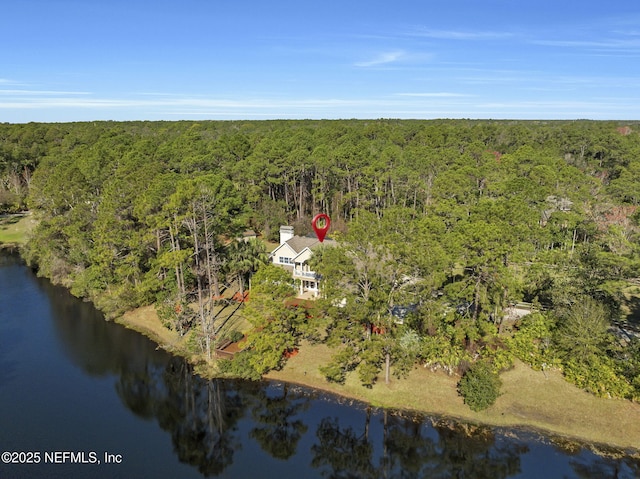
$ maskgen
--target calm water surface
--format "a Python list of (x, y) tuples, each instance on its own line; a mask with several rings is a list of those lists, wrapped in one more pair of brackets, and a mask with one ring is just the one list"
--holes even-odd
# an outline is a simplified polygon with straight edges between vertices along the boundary
[(194, 477), (267, 478), (311, 477), (351, 478), (401, 477), (466, 478), (639, 478), (640, 464), (623, 453), (616, 459), (594, 455), (589, 448), (524, 432), (469, 426), (444, 419), (386, 412), (286, 384), (202, 380), (180, 359), (171, 357), (142, 336), (107, 321), (89, 304), (75, 299), (64, 290), (34, 276), (15, 256), (0, 253), (0, 452), (10, 451), (9, 462), (40, 461), (36, 464), (0, 463), (0, 478), (100, 478), (189, 478)]

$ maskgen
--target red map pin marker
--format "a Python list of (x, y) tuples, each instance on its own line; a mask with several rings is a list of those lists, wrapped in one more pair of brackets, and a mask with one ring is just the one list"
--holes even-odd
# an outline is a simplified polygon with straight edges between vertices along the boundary
[(330, 226), (330, 220), (329, 216), (323, 213), (320, 213), (315, 216), (312, 221), (312, 226), (320, 242), (323, 242), (328, 231)]

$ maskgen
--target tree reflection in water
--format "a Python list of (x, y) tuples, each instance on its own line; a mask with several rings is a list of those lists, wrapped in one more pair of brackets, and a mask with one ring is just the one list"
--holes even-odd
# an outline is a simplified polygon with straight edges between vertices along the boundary
[(175, 451), (181, 461), (196, 466), (200, 472), (207, 476), (217, 476), (233, 463), (234, 454), (241, 450), (242, 444), (236, 434), (237, 423), (245, 414), (247, 403), (237, 389), (227, 387), (229, 383), (219, 380), (206, 381), (195, 375), (190, 367), (181, 359), (171, 359), (163, 372), (147, 367), (137, 372), (130, 370), (122, 374), (116, 388), (123, 401), (136, 414), (146, 418), (156, 417), (160, 426), (171, 433)]
[(315, 468), (325, 469), (327, 478), (369, 478), (378, 477), (376, 467), (373, 463), (373, 446), (369, 440), (366, 427), (360, 435), (351, 426), (342, 428), (336, 418), (324, 418), (320, 422), (316, 432), (318, 443), (313, 445), (311, 449), (312, 457), (311, 465)]
[(297, 415), (310, 407), (309, 397), (288, 396), (290, 386), (285, 383), (281, 385), (282, 396), (270, 397), (266, 389), (261, 389), (252, 410), (252, 416), (257, 425), (250, 431), (250, 436), (255, 439), (263, 450), (276, 459), (287, 460), (296, 454), (298, 442), (306, 432), (308, 428)]
[(596, 478), (603, 478), (620, 479), (627, 478), (631, 479), (640, 477), (640, 465), (635, 461), (623, 458), (617, 459), (604, 457), (596, 462), (583, 462), (579, 460), (571, 461), (571, 465), (575, 473), (577, 478), (583, 479)]
[(423, 477), (426, 466), (439, 458), (440, 454), (438, 450), (436, 441), (429, 435), (422, 417), (418, 416), (391, 415), (388, 420), (387, 432), (385, 436), (385, 448), (388, 453), (391, 469), (402, 471), (402, 478)]
[[(15, 379), (25, 397), (51, 393), (53, 401), (59, 408), (72, 396), (74, 406), (62, 409), (69, 415), (69, 432), (55, 436), (72, 441), (77, 437), (83, 437), (86, 417), (104, 413), (82, 399), (81, 391), (88, 385), (98, 385), (100, 393), (111, 378), (115, 378), (117, 394), (128, 411), (107, 401), (97, 407), (107, 406), (110, 414), (123, 416), (114, 418), (114, 424), (135, 428), (138, 422), (129, 421), (129, 411), (146, 420), (156, 422), (171, 438), (175, 455), (205, 476), (258, 477), (288, 477), (292, 476), (346, 478), (400, 477), (469, 478), (541, 477), (543, 471), (554, 477), (603, 478), (627, 479), (640, 476), (640, 461), (621, 451), (606, 451), (606, 455), (594, 455), (583, 445), (555, 439), (540, 441), (538, 437), (408, 414), (398, 414), (360, 405), (341, 406), (333, 398), (308, 389), (274, 383), (215, 380), (209, 381), (196, 376), (187, 363), (162, 351), (144, 337), (107, 321), (89, 304), (73, 298), (64, 290), (34, 276), (15, 259), (10, 258), (2, 286), (13, 305), (4, 307), (2, 318), (11, 318), (25, 304), (42, 300), (34, 310), (26, 308), (28, 320), (51, 316), (52, 332), (47, 331), (47, 322), (41, 321), (39, 330), (34, 331), (30, 321), (5, 321), (0, 339), (0, 389)], [(24, 355), (37, 359), (40, 349), (14, 350), (31, 344), (46, 348), (49, 371), (40, 377), (40, 362), (26, 363), (34, 377), (51, 379), (55, 387), (46, 391), (28, 381), (18, 383), (13, 365), (22, 363)], [(175, 458), (154, 456), (155, 448), (150, 444), (144, 450), (158, 468), (175, 466)], [(69, 362), (81, 369), (84, 376), (67, 377)], [(114, 434), (114, 429), (91, 430), (91, 435)], [(39, 428), (29, 437), (21, 428), (19, 433), (38, 441)], [(138, 450), (123, 450), (131, 459)], [(128, 475), (127, 464), (122, 464), (121, 475)], [(74, 395), (57, 394), (67, 387)], [(121, 434), (133, 435), (139, 431), (126, 429)], [(105, 445), (121, 438), (108, 437)], [(151, 430), (146, 438), (156, 439)], [(132, 458), (132, 469), (139, 466)]]
[[(173, 358), (163, 366), (153, 363), (123, 368), (116, 388), (125, 405), (137, 415), (148, 419), (156, 418), (160, 426), (171, 434), (175, 452), (181, 461), (195, 466), (205, 476), (219, 476), (232, 467), (236, 458), (240, 461), (253, 460), (259, 448), (275, 460), (287, 461), (297, 456), (306, 457), (310, 468), (306, 473), (331, 478), (375, 478), (379, 477), (420, 478), (507, 478), (522, 474), (522, 457), (530, 452), (529, 440), (506, 436), (489, 427), (473, 426), (453, 421), (377, 410), (370, 407), (355, 407), (349, 417), (349, 421), (332, 416), (319, 417), (312, 406), (320, 404), (312, 391), (283, 384), (202, 379), (182, 360)], [(618, 459), (579, 454), (585, 449), (579, 446), (575, 457), (564, 460), (563, 465), (572, 468), (576, 478), (619, 478), (634, 477), (640, 472), (639, 461), (623, 456)], [(354, 418), (361, 422), (361, 427), (354, 426)], [(260, 469), (268, 475), (269, 466)], [(300, 448), (301, 443), (310, 444), (307, 448)], [(564, 457), (572, 455), (564, 450)]]
[(515, 475), (521, 472), (520, 463), (520, 457), (530, 450), (527, 446), (518, 442), (497, 442), (495, 434), (491, 428), (467, 425), (450, 421), (438, 421), (434, 425), (439, 437), (437, 450), (441, 453), (438, 461), (434, 461), (431, 473), (432, 477), (447, 477), (487, 479), (500, 479)]
[(341, 428), (337, 420), (326, 418), (322, 420), (317, 432), (319, 444), (312, 446), (312, 467), (325, 468), (325, 476), (332, 478), (370, 477), (435, 478), (504, 478), (520, 473), (520, 455), (528, 451), (527, 445), (515, 443), (496, 444), (494, 435), (490, 428), (471, 427), (450, 421), (438, 421), (431, 428), (426, 425), (430, 422), (424, 417), (393, 414), (382, 411), (383, 432), (383, 454), (376, 460), (373, 456), (374, 447), (369, 439), (366, 426), (361, 434), (356, 433), (352, 427)]
[(218, 475), (233, 463), (234, 454), (241, 449), (241, 442), (235, 434), (237, 421), (244, 416), (245, 405), (241, 396), (235, 390), (227, 390), (224, 383), (218, 380), (204, 381), (194, 375), (183, 363), (177, 374), (169, 375), (172, 380), (168, 389), (168, 402), (161, 426), (171, 432), (175, 449), (181, 461), (194, 465), (205, 475)]

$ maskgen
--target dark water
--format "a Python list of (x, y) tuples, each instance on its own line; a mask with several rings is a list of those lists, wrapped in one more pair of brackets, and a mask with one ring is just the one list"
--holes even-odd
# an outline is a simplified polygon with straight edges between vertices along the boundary
[(333, 478), (422, 477), (445, 478), (631, 478), (640, 476), (640, 464), (623, 453), (616, 459), (594, 455), (589, 448), (527, 433), (469, 426), (444, 419), (390, 413), (284, 384), (202, 380), (182, 361), (156, 349), (148, 339), (104, 320), (91, 305), (71, 297), (66, 291), (37, 278), (14, 257), (0, 254), (0, 452), (10, 451), (9, 461), (31, 461), (32, 464), (0, 463), (0, 478), (58, 477), (159, 478), (221, 477), (242, 478), (329, 477)]

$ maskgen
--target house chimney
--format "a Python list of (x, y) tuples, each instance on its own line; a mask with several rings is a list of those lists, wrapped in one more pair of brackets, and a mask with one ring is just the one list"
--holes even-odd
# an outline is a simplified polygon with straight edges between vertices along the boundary
[(280, 244), (282, 244), (294, 237), (294, 230), (293, 226), (286, 226), (282, 225), (284, 226), (280, 226)]

